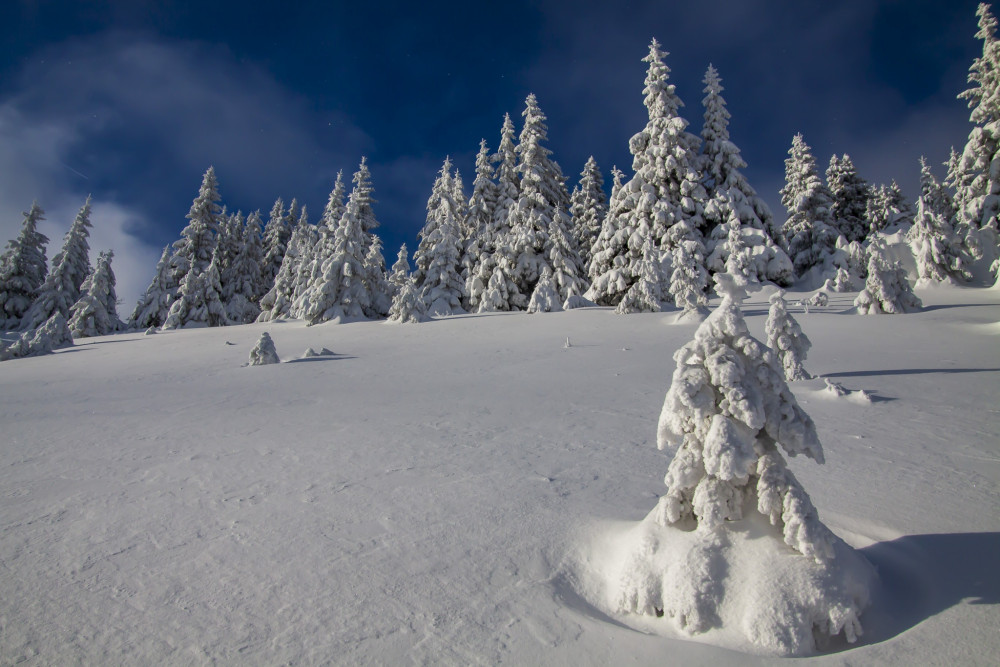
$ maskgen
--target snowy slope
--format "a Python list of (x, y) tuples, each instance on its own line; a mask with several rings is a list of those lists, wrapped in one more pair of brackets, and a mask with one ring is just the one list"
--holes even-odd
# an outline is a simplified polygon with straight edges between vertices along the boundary
[[(668, 325), (664, 314), (618, 316), (606, 308), (550, 314), (500, 314), (451, 318), (417, 325), (276, 323), (88, 339), (54, 355), (0, 364), (0, 663), (193, 664), (498, 664), (774, 664), (774, 658), (748, 656), (719, 630), (687, 641), (663, 623), (612, 614), (593, 591), (593, 545), (644, 517), (656, 504), (670, 455), (655, 448), (656, 422), (674, 365), (670, 355), (693, 335), (694, 325)], [(846, 315), (853, 295), (834, 295), (828, 308), (790, 308), (814, 344), (805, 367), (851, 389), (872, 391), (874, 401), (827, 393), (822, 378), (792, 384), (800, 403), (817, 424), (828, 462), (790, 461), (826, 523), (879, 567), (882, 583), (866, 616), (862, 646), (805, 660), (821, 664), (994, 664), (1000, 642), (1000, 290), (943, 288), (917, 291), (928, 308), (911, 316)], [(261, 331), (269, 331), (284, 362), (279, 365), (241, 368)], [(757, 292), (745, 305), (751, 331), (762, 339), (768, 295)], [(332, 349), (338, 355), (294, 361), (307, 347)]]

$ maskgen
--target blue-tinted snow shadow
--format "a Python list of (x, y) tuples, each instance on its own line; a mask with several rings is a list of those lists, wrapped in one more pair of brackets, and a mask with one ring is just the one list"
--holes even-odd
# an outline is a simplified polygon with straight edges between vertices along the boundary
[(1000, 532), (976, 533), (930, 534), (905, 536), (895, 540), (874, 544), (859, 550), (878, 570), (880, 582), (873, 594), (872, 603), (861, 619), (865, 632), (861, 644), (872, 644), (889, 640), (944, 611), (964, 602), (975, 605), (1000, 605)]
[(919, 368), (917, 369), (901, 369), (879, 370), (851, 371), (828, 373), (821, 374), (823, 377), (830, 378), (858, 377), (890, 375), (903, 375), (926, 374), (941, 373), (945, 374), (964, 373), (997, 372), (1000, 368)]
[(915, 312), (930, 312), (938, 310), (957, 308), (970, 308), (991, 306), (995, 306), (995, 304), (989, 303), (980, 303), (970, 304), (967, 303), (963, 304), (941, 304), (926, 306)]

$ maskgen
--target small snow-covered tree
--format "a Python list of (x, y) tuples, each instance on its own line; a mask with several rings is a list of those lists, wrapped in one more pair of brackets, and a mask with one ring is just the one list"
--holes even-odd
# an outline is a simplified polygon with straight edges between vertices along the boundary
[(156, 266), (154, 277), (143, 295), (138, 301), (129, 319), (129, 328), (144, 329), (163, 326), (170, 306), (176, 297), (176, 290), (172, 285), (171, 269), (170, 264), (171, 246), (167, 245), (164, 249)]
[(51, 354), (53, 350), (73, 345), (73, 339), (65, 318), (57, 311), (38, 328), (24, 332), (21, 336), (10, 345), (0, 351), (0, 361), (18, 358)]
[(557, 312), (562, 310), (562, 302), (560, 295), (553, 282), (553, 278), (551, 270), (545, 266), (533, 292), (527, 308), (527, 313), (550, 312)]
[(644, 241), (642, 255), (635, 273), (639, 276), (624, 295), (616, 308), (615, 312), (619, 314), (626, 314), (646, 312), (660, 312), (663, 299), (661, 287), (662, 282), (661, 269), (658, 253), (655, 249), (652, 239), (647, 237)]
[(24, 220), (19, 235), (8, 243), (8, 246), (0, 260), (0, 328), (7, 330), (15, 330), (19, 328), (23, 317), (38, 295), (39, 290), (45, 280), (47, 272), (47, 262), (45, 246), (49, 240), (46, 236), (37, 230), (38, 223), (44, 220), (44, 210), (34, 201), (29, 211), (24, 213)]
[(364, 262), (365, 284), (368, 295), (369, 305), (365, 312), (366, 317), (373, 318), (380, 318), (388, 315), (392, 301), (392, 289), (387, 277), (384, 257), (382, 253), (382, 241), (376, 234), (370, 234), (368, 249)]
[(574, 246), (568, 237), (566, 231), (559, 221), (563, 218), (558, 213), (550, 224), (548, 232), (548, 265), (543, 270), (551, 267), (550, 272), (553, 281), (563, 302), (571, 297), (581, 295), (586, 291), (588, 286), (583, 274), (582, 268), (583, 264)]
[(880, 185), (871, 189), (865, 217), (869, 222), (869, 235), (879, 232), (888, 232), (901, 227), (905, 227), (912, 222), (915, 212), (895, 181), (892, 181), (888, 186)]
[(799, 406), (770, 350), (750, 335), (739, 304), (746, 294), (727, 273), (714, 276), (723, 302), (699, 327), (693, 339), (675, 353), (676, 368), (659, 417), (657, 444), (674, 452), (665, 477), (667, 491), (640, 527), (641, 531), (614, 582), (619, 610), (666, 617), (688, 634), (716, 627), (732, 627), (761, 649), (785, 656), (814, 651), (817, 637), (843, 635), (852, 643), (861, 633), (860, 616), (868, 601), (875, 570), (822, 523), (807, 493), (788, 468), (784, 456), (804, 455), (822, 464), (824, 455), (812, 420)]
[(708, 275), (705, 265), (704, 247), (697, 232), (689, 227), (684, 222), (672, 229), (677, 238), (672, 243), (672, 272), (669, 284), (669, 291), (676, 306), (682, 309), (684, 315), (691, 315), (708, 305), (706, 292)]
[(793, 138), (785, 168), (786, 183), (781, 191), (782, 203), (789, 215), (782, 228), (788, 256), (792, 259), (795, 270), (799, 276), (816, 266), (822, 266), (828, 261), (834, 252), (838, 235), (833, 226), (832, 209), (833, 202), (829, 190), (818, 175), (815, 159), (800, 133)]
[(275, 346), (268, 332), (262, 332), (258, 340), (250, 352), (248, 366), (254, 366), (276, 364), (280, 363)]
[(406, 323), (420, 323), (428, 320), (426, 305), (416, 289), (415, 282), (411, 275), (405, 275), (393, 299), (388, 318), (389, 322)]
[(388, 279), (393, 291), (393, 296), (399, 293), (403, 286), (410, 279), (410, 267), (408, 259), (408, 252), (406, 244), (402, 244), (398, 253), (396, 262), (393, 265)]
[(805, 360), (811, 343), (807, 336), (803, 333), (799, 324), (787, 310), (783, 289), (771, 294), (768, 316), (765, 325), (765, 333), (767, 342), (783, 369), (785, 381), (794, 381), (810, 379), (810, 374), (805, 371), (802, 364)]
[(163, 329), (176, 329), (191, 325), (203, 325), (211, 327), (224, 326), (230, 323), (221, 296), (222, 289), (217, 256), (213, 255), (213, 258), (204, 272), (198, 274), (190, 270), (181, 286), (177, 298), (171, 306), (164, 324)]
[(501, 255), (497, 264), (491, 271), (488, 284), (481, 295), (477, 312), (482, 313), (486, 312), (507, 311), (512, 309), (511, 292), (517, 289), (512, 280), (508, 276), (509, 259)]
[(888, 256), (884, 243), (880, 238), (876, 237), (870, 241), (868, 250), (869, 258), (867, 268), (867, 277), (865, 287), (858, 295), (854, 303), (859, 314), (899, 314), (912, 312), (922, 308), (922, 301), (913, 293), (904, 269)]
[(113, 251), (100, 252), (95, 269), (83, 284), (81, 298), (71, 307), (71, 315), (68, 325), (74, 338), (109, 335), (125, 327), (117, 315), (117, 297), (115, 289), (116, 279), (111, 266)]
[(754, 265), (752, 251), (746, 242), (739, 220), (733, 212), (725, 227), (726, 235), (723, 252), (726, 258), (725, 263), (725, 273), (729, 274), (741, 285), (745, 286), (758, 281), (757, 269)]
[(862, 242), (867, 236), (870, 224), (866, 217), (871, 190), (869, 183), (860, 177), (849, 155), (845, 154), (841, 157), (832, 155), (826, 174), (827, 185), (832, 199), (831, 213), (835, 228), (849, 241)]
[(584, 167), (577, 185), (571, 193), (569, 211), (572, 217), (574, 233), (578, 241), (580, 253), (584, 261), (583, 266), (589, 266), (593, 246), (599, 234), (608, 209), (607, 198), (603, 188), (603, 177), (594, 157), (590, 155)]
[(480, 149), (476, 158), (476, 176), (473, 186), (473, 192), (468, 202), (463, 229), (463, 251), (460, 261), (462, 276), (465, 286), (463, 307), (473, 308), (478, 305), (478, 290), (474, 297), (472, 291), (472, 279), (476, 272), (476, 268), (483, 260), (482, 254), (488, 250), (494, 210), (496, 206), (498, 193), (497, 186), (493, 179), (495, 171), (493, 165), (496, 159), (489, 151), (485, 138), (480, 143)]

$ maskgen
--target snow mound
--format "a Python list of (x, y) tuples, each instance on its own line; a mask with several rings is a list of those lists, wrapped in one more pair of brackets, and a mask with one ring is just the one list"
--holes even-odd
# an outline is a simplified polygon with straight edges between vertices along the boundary
[(262, 332), (260, 337), (250, 352), (248, 365), (251, 366), (274, 364), (281, 363), (272, 340), (267, 332)]
[(825, 387), (819, 391), (824, 395), (836, 398), (847, 398), (856, 402), (867, 404), (873, 403), (874, 395), (870, 392), (866, 390), (853, 390), (846, 388), (843, 384), (832, 381), (824, 377)]
[(597, 307), (596, 303), (587, 299), (580, 295), (572, 295), (566, 299), (562, 306), (563, 310), (569, 310), (590, 307)]
[(748, 512), (745, 519), (727, 525), (726, 529), (682, 531), (659, 525), (653, 511), (643, 521), (605, 533), (587, 555), (589, 570), (578, 577), (595, 607), (637, 628), (665, 636), (698, 635), (699, 641), (757, 654), (777, 656), (802, 656), (846, 642), (853, 643), (863, 634), (857, 612), (869, 604), (869, 590), (876, 584), (876, 571), (866, 559), (839, 539), (834, 544), (834, 558), (821, 562), (797, 553), (782, 543), (765, 518)]
[(333, 352), (327, 348), (324, 347), (318, 352), (310, 346), (304, 352), (300, 358), (304, 359), (308, 358), (312, 358), (328, 356), (334, 356)]

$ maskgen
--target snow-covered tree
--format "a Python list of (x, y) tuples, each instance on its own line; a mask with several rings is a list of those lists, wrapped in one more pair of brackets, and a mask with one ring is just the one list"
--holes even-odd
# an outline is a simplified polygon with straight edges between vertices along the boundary
[(369, 225), (374, 225), (374, 215), (371, 210), (371, 186), (365, 159), (363, 159), (355, 175), (353, 188), (334, 236), (331, 251), (323, 261), (318, 278), (301, 297), (301, 305), (296, 305), (296, 315), (303, 318), (311, 325), (326, 321), (365, 317), (365, 312), (371, 305), (371, 296), (366, 285), (365, 259), (368, 255), (367, 235), (363, 227), (363, 219), (367, 219)]
[(512, 252), (512, 278), (522, 294), (531, 294), (545, 267), (551, 268), (548, 261), (549, 229), (552, 224), (558, 224), (572, 244), (569, 216), (565, 213), (569, 205), (569, 195), (565, 186), (565, 179), (559, 166), (551, 157), (551, 151), (543, 145), (547, 138), (546, 117), (538, 106), (536, 96), (529, 94), (523, 114), (525, 120), (516, 150), (519, 157), (517, 169), (520, 180), (520, 188), (516, 206), (511, 209), (508, 219), (509, 228), (507, 245)]
[(65, 319), (60, 312), (55, 312), (52, 316), (36, 329), (26, 331), (10, 345), (0, 351), (0, 361), (18, 358), (51, 354), (53, 350), (73, 345), (72, 335)]
[(476, 158), (476, 176), (473, 186), (473, 191), (468, 203), (463, 228), (463, 251), (460, 261), (462, 276), (464, 283), (464, 300), (463, 307), (470, 310), (478, 306), (478, 296), (482, 289), (474, 289), (474, 278), (477, 268), (483, 260), (483, 252), (490, 252), (493, 214), (496, 207), (498, 192), (497, 186), (493, 179), (495, 174), (493, 164), (497, 157), (490, 154), (485, 139), (480, 141), (480, 149)]
[(83, 284), (81, 298), (71, 307), (71, 315), (68, 325), (74, 338), (108, 335), (122, 329), (124, 325), (119, 318), (117, 312), (116, 278), (111, 266), (113, 251), (100, 252), (95, 269)]
[(608, 210), (607, 197), (603, 188), (603, 177), (594, 157), (590, 155), (584, 167), (577, 185), (571, 193), (569, 211), (572, 217), (574, 234), (577, 238), (580, 254), (584, 262), (582, 266), (589, 266), (592, 249), (600, 232)]
[(795, 270), (800, 276), (813, 267), (822, 266), (829, 261), (835, 249), (838, 234), (833, 225), (832, 209), (833, 203), (829, 190), (818, 175), (815, 159), (800, 133), (793, 138), (785, 171), (786, 184), (781, 191), (781, 201), (789, 215), (782, 228), (788, 256), (792, 259)]
[(382, 253), (382, 240), (376, 235), (371, 233), (367, 252), (364, 262), (364, 275), (365, 287), (369, 295), (369, 306), (365, 310), (366, 317), (373, 318), (379, 318), (387, 316), (391, 307), (392, 299), (392, 289), (387, 277), (384, 257)]
[(178, 295), (169, 310), (163, 326), (164, 329), (176, 329), (191, 325), (205, 325), (211, 327), (224, 326), (230, 323), (221, 296), (222, 291), (218, 257), (213, 254), (213, 258), (204, 272), (189, 271), (180, 287)]
[(758, 281), (757, 269), (754, 265), (752, 250), (748, 245), (742, 231), (740, 221), (733, 212), (728, 222), (724, 227), (727, 235), (724, 243), (723, 252), (726, 258), (725, 263), (725, 272), (733, 277), (740, 285), (745, 286)]
[(263, 232), (264, 261), (261, 268), (263, 285), (269, 290), (273, 285), (280, 270), (292, 232), (288, 224), (290, 212), (285, 210), (283, 198), (278, 197), (273, 206)]
[(888, 185), (872, 186), (865, 216), (869, 223), (869, 235), (879, 232), (886, 232), (907, 226), (912, 223), (915, 211), (897, 184), (894, 180)]
[(859, 175), (849, 155), (845, 154), (841, 157), (832, 155), (826, 174), (827, 185), (832, 199), (831, 212), (835, 228), (849, 241), (862, 242), (867, 236), (870, 224), (866, 217), (871, 190), (871, 185)]
[[(714, 276), (723, 302), (700, 326), (692, 340), (675, 353), (676, 368), (659, 417), (657, 444), (675, 451), (664, 480), (668, 490), (641, 526), (640, 536), (616, 577), (618, 608), (624, 612), (664, 616), (688, 634), (722, 626), (735, 628), (760, 648), (789, 656), (814, 651), (816, 638), (842, 634), (852, 643), (861, 633), (860, 616), (868, 601), (875, 570), (822, 523), (807, 493), (789, 469), (783, 455), (804, 455), (822, 464), (824, 457), (814, 423), (798, 404), (768, 348), (750, 335), (739, 304), (746, 294), (727, 273)], [(747, 592), (743, 596), (726, 594), (731, 589)]]
[(553, 281), (553, 276), (551, 271), (547, 266), (543, 270), (530, 299), (527, 309), (527, 313), (550, 312), (557, 312), (562, 310), (562, 300), (558, 291)]
[(213, 167), (209, 167), (205, 173), (197, 196), (193, 201), (187, 217), (189, 222), (181, 234), (181, 238), (173, 244), (174, 253), (171, 259), (172, 277), (173, 285), (180, 286), (189, 273), (201, 274), (206, 271), (214, 256), (222, 213), (216, 175)]
[(783, 289), (771, 295), (768, 315), (765, 325), (765, 332), (767, 343), (783, 369), (785, 381), (794, 381), (810, 379), (810, 374), (802, 367), (812, 343), (803, 332), (799, 324), (787, 310)]
[(0, 261), (0, 329), (15, 330), (19, 328), (23, 317), (38, 295), (38, 291), (44, 282), (47, 274), (47, 260), (45, 247), (49, 240), (46, 236), (37, 230), (37, 224), (43, 220), (44, 210), (34, 201), (29, 211), (24, 213), (24, 219), (20, 233), (16, 238), (10, 241)]
[(155, 275), (143, 295), (138, 301), (129, 319), (129, 328), (146, 329), (151, 327), (160, 328), (166, 320), (167, 313), (176, 296), (176, 289), (172, 285), (171, 266), (170, 268), (171, 246), (167, 245), (164, 249), (156, 266)]
[(458, 203), (454, 200), (450, 158), (446, 158), (432, 189), (427, 205), (427, 217), (425, 225), (418, 235), (421, 239), (415, 254), (416, 271), (415, 280), (424, 301), (432, 315), (447, 315), (463, 312), (462, 303), (464, 284), (461, 278), (461, 265), (462, 242), (460, 234)]
[(1000, 157), (1000, 42), (996, 35), (997, 23), (988, 3), (980, 3), (976, 13), (979, 18), (977, 36), (983, 43), (982, 55), (974, 60), (967, 78), (972, 87), (960, 94), (960, 98), (966, 99), (971, 110), (970, 120), (973, 126), (950, 181), (955, 189), (959, 225), (966, 226), (974, 230), (987, 228), (996, 231), (998, 225), (997, 218), (1000, 213), (1000, 170), (996, 166)]
[(705, 251), (698, 232), (690, 227), (685, 221), (674, 227), (671, 231), (676, 240), (672, 240), (672, 272), (669, 284), (669, 291), (676, 306), (682, 309), (682, 315), (691, 315), (708, 305), (707, 293), (708, 273), (705, 267)]
[(249, 357), (248, 366), (254, 366), (274, 364), (280, 363), (275, 346), (268, 332), (262, 332), (258, 340), (250, 352)]
[(953, 222), (956, 218), (956, 210), (948, 192), (937, 179), (924, 158), (920, 158), (920, 197), (917, 201), (917, 214), (906, 237), (917, 263), (917, 277), (919, 281), (931, 282), (972, 280), (972, 256), (966, 247), (965, 239), (955, 233)]
[(869, 258), (867, 268), (867, 277), (865, 287), (858, 295), (854, 303), (859, 314), (899, 314), (912, 312), (922, 308), (922, 301), (913, 293), (905, 271), (898, 263), (889, 257), (884, 243), (878, 236), (870, 241), (868, 249)]
[(38, 328), (58, 312), (64, 319), (68, 318), (70, 309), (80, 295), (80, 289), (85, 279), (92, 271), (89, 258), (89, 230), (92, 226), (90, 221), (91, 201), (89, 195), (65, 236), (62, 248), (53, 260), (51, 270), (38, 290), (36, 299), (25, 313), (21, 321), (21, 331), (28, 331)]
[(547, 264), (543, 271), (549, 268), (552, 280), (563, 303), (571, 297), (581, 295), (587, 290), (588, 286), (582, 270), (583, 264), (564, 228), (558, 221), (563, 218), (558, 213), (552, 220), (548, 231), (549, 241)]
[(262, 272), (261, 267), (263, 256), (259, 233), (260, 229), (258, 219), (252, 214), (245, 224), (240, 225), (241, 240), (237, 253), (222, 276), (223, 293), (222, 300), (226, 308), (228, 320), (235, 324), (244, 324), (254, 322), (261, 312), (257, 293), (260, 288)]
[(658, 249), (671, 253), (675, 247), (669, 229), (682, 223), (699, 232), (705, 224), (703, 215), (707, 194), (702, 184), (698, 168), (699, 138), (686, 131), (688, 122), (678, 114), (683, 104), (668, 81), (670, 69), (662, 62), (666, 54), (654, 38), (643, 61), (649, 64), (643, 92), (649, 119), (645, 128), (631, 138), (629, 146), (633, 159), (634, 177), (614, 192), (605, 223), (595, 244), (589, 269), (592, 285), (587, 297), (603, 305), (616, 305), (639, 277), (636, 273), (645, 239), (635, 237), (636, 231), (648, 229)]
[(303, 271), (301, 262), (305, 260), (303, 255), (308, 255), (311, 247), (309, 239), (310, 233), (310, 225), (297, 226), (290, 239), (278, 273), (269, 289), (259, 301), (260, 311), (256, 321), (267, 322), (281, 318), (298, 316), (293, 304), (297, 302), (296, 293), (299, 287)]
[(395, 294), (387, 321), (401, 323), (420, 323), (428, 320), (426, 305), (418, 292), (412, 275), (407, 274), (402, 278), (402, 282)]
[(406, 244), (402, 244), (398, 253), (396, 262), (393, 265), (388, 279), (392, 289), (393, 296), (399, 293), (403, 286), (410, 279), (410, 267), (408, 257), (408, 252)]
[(659, 312), (663, 301), (661, 267), (658, 255), (651, 238), (645, 237), (642, 255), (636, 271), (638, 278), (630, 287), (617, 306), (615, 312), (619, 314), (627, 314), (645, 312)]
[(480, 296), (478, 309), (478, 313), (502, 311), (508, 311), (512, 309), (512, 292), (520, 295), (515, 284), (509, 276), (510, 266), (508, 257), (499, 253), (496, 255), (498, 262), (491, 270), (488, 284)]

